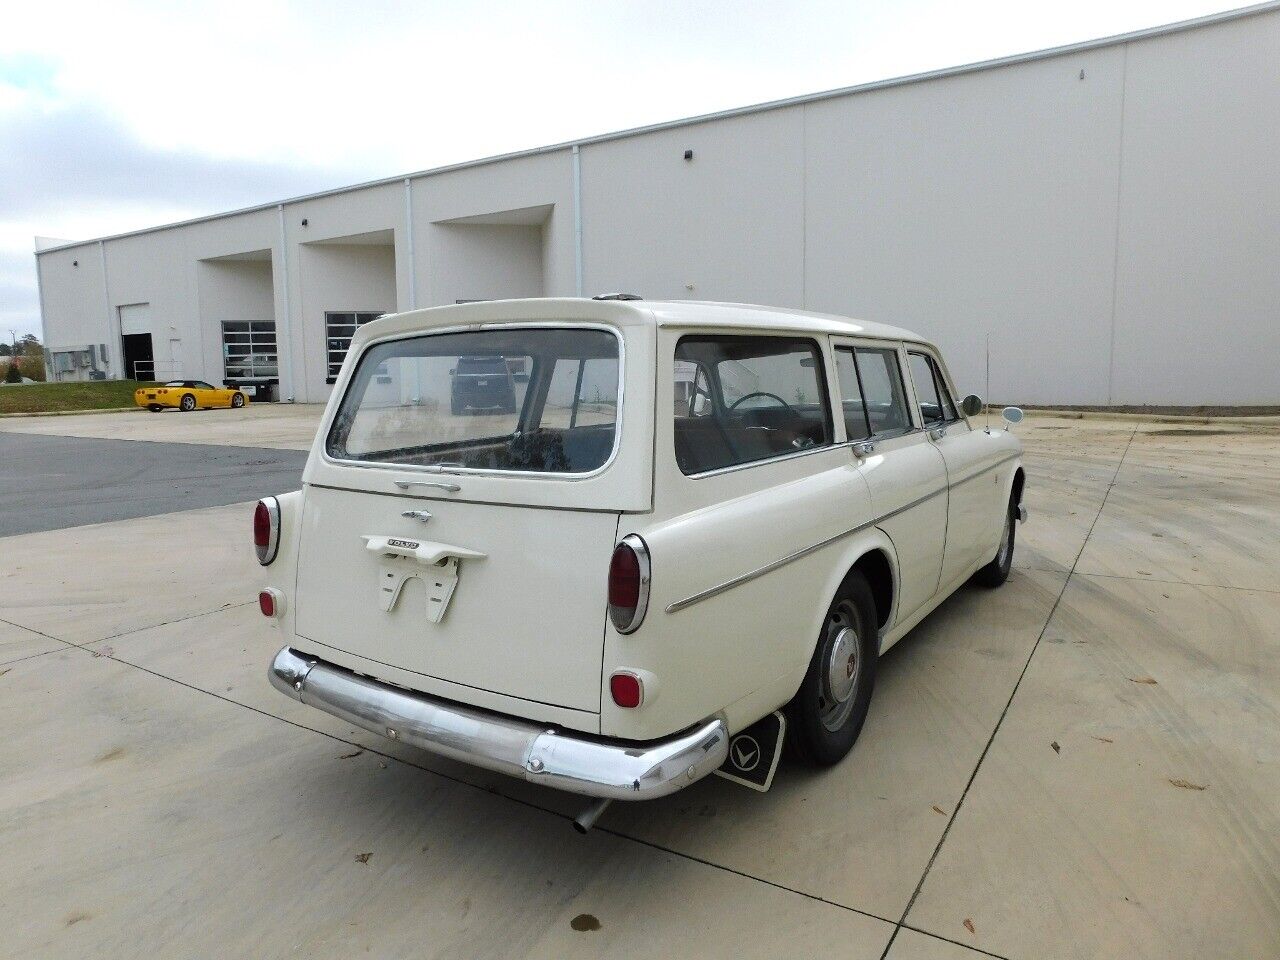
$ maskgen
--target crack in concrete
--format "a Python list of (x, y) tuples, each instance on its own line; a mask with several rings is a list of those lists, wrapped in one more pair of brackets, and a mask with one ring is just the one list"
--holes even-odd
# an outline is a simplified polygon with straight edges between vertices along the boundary
[[(954, 807), (935, 848), (879, 960), (886, 960), (899, 931), (906, 925), (906, 919), (919, 896), (982, 765), (1005, 719), (1065, 592), (1076, 573), (1076, 569), (1116, 483), (1137, 431), (1136, 427), (1130, 434), (1097, 511), (1059, 592), (1046, 617), (1039, 634), (1015, 683), (1004, 708), (1001, 712), (960, 796)], [(928, 931), (920, 930), (916, 932), (937, 936)], [(960, 944), (971, 949), (978, 949), (965, 944)]]

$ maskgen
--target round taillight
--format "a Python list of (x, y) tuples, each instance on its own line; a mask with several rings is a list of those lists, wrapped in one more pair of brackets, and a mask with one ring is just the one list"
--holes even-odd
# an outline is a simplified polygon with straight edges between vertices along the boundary
[(611, 696), (617, 706), (625, 708), (637, 708), (643, 703), (643, 685), (641, 680), (637, 675), (627, 672), (618, 672), (610, 676), (610, 690)]
[(625, 537), (616, 547), (611, 558), (608, 581), (608, 604), (610, 618), (615, 628), (622, 634), (631, 633), (639, 627), (647, 609), (650, 579), (650, 561), (647, 546), (639, 536), (632, 534)]
[(253, 536), (256, 555), (260, 564), (268, 565), (275, 559), (279, 545), (280, 513), (278, 501), (273, 496), (257, 502), (255, 507), (253, 521)]

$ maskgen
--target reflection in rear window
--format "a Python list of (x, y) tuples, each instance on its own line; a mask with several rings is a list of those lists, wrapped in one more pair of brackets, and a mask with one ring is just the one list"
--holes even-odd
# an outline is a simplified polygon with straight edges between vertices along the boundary
[(588, 473), (605, 465), (614, 449), (618, 414), (619, 370), (618, 338), (604, 331), (566, 328), (499, 330), (424, 336), (376, 344), (364, 352), (326, 440), (330, 457), (386, 464), (547, 473)]

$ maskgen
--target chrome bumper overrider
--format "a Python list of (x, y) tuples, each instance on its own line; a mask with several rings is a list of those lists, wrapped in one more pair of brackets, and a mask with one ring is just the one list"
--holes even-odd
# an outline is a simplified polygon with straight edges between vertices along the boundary
[(712, 773), (727, 757), (728, 735), (724, 722), (716, 718), (687, 733), (663, 741), (631, 743), (559, 731), (541, 725), (439, 700), (365, 677), (285, 647), (275, 656), (269, 671), (270, 683), (283, 693), (367, 730), (431, 752), (494, 771), (581, 795), (624, 800), (648, 799), (668, 795)]

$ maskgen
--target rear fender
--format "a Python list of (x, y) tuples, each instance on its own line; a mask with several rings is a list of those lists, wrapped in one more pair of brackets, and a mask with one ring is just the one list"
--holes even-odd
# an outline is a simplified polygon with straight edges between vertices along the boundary
[[(273, 588), (284, 594), (283, 614), (275, 620), (281, 630), (283, 638), (291, 643), (294, 636), (295, 597), (304, 490), (300, 489), (275, 497), (279, 505), (281, 530), (276, 558), (270, 565), (260, 567), (259, 589)], [(249, 548), (252, 552), (252, 510), (245, 522)]]
[(809, 642), (797, 652), (803, 658), (796, 661), (796, 666), (802, 677), (812, 656), (825, 621), (828, 606), (855, 565), (867, 554), (879, 550), (887, 558), (892, 580), (892, 601), (885, 623), (880, 632), (882, 638), (892, 627), (896, 618), (900, 579), (896, 554), (892, 541), (885, 532), (876, 526), (862, 531), (840, 544), (837, 552), (833, 552), (821, 595), (827, 599), (811, 612)]

